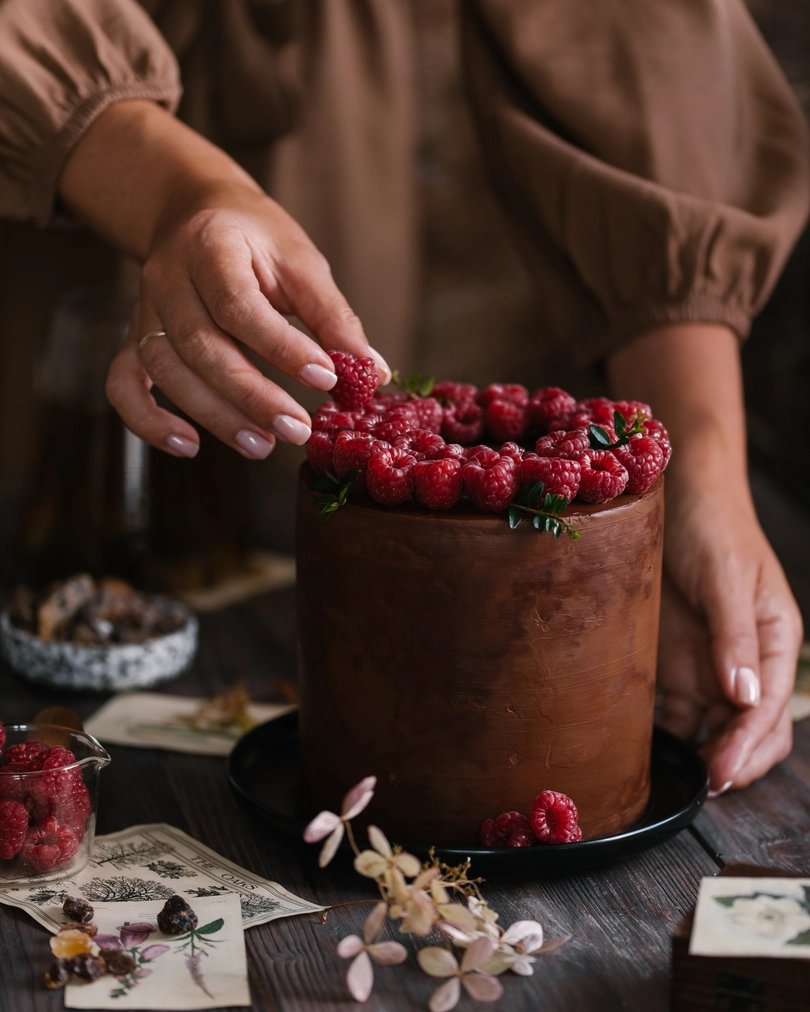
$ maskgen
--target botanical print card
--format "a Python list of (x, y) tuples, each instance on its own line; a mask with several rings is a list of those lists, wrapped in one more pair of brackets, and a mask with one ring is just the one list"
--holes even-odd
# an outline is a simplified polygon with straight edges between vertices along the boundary
[(90, 863), (74, 877), (59, 882), (10, 887), (0, 883), (0, 903), (20, 907), (55, 934), (65, 921), (61, 907), (67, 895), (83, 897), (92, 904), (144, 902), (163, 902), (177, 893), (193, 906), (200, 899), (235, 894), (240, 904), (244, 928), (279, 918), (317, 912), (324, 908), (294, 895), (277, 883), (262, 878), (226, 859), (178, 829), (165, 824), (132, 826), (118, 833), (97, 837)]
[(239, 900), (235, 893), (194, 900), (191, 905), (197, 917), (197, 927), (176, 937), (164, 935), (157, 926), (157, 916), (163, 905), (162, 901), (96, 904), (94, 920), (99, 930), (94, 940), (100, 949), (120, 949), (133, 958), (135, 970), (117, 977), (106, 975), (91, 983), (78, 982), (75, 976), (65, 991), (65, 1007), (79, 1009), (143, 1009), (188, 1010), (250, 1005), (244, 935)]
[(217, 719), (214, 714), (206, 715), (206, 707), (212, 702), (200, 698), (176, 696), (160, 693), (133, 692), (116, 695), (91, 716), (85, 725), (85, 731), (102, 742), (144, 748), (158, 748), (185, 753), (227, 756), (240, 737), (250, 728), (291, 711), (295, 705), (246, 703), (238, 720)]
[(810, 878), (764, 878), (717, 877), (702, 879), (689, 948), (691, 955), (732, 956), (748, 956), (810, 959)]

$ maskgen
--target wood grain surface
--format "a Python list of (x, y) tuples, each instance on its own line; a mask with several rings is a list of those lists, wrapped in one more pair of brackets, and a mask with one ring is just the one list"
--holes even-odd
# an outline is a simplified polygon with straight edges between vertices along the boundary
[[(539, 881), (492, 881), (483, 890), (504, 923), (527, 918), (540, 919), (550, 937), (570, 932), (572, 941), (538, 960), (533, 977), (504, 976), (505, 995), (495, 1006), (478, 1006), (465, 996), (458, 1009), (491, 1007), (503, 1012), (615, 1012), (630, 1010), (664, 1012), (669, 1007), (671, 934), (695, 901), (700, 879), (735, 859), (810, 872), (810, 721), (796, 727), (796, 746), (791, 758), (750, 789), (709, 802), (692, 830), (632, 860), (587, 874)], [(223, 855), (313, 901), (328, 904), (373, 897), (371, 885), (356, 875), (346, 860), (322, 871), (316, 866), (316, 852), (253, 821), (235, 804), (227, 785), (224, 759), (110, 746), (113, 764), (102, 774), (98, 832), (109, 833), (137, 823), (164, 821), (179, 827)], [(316, 916), (277, 921), (246, 932), (253, 1009), (265, 1012), (342, 1012), (358, 1007), (347, 995), (344, 980), (346, 964), (335, 955), (336, 942), (362, 925), (364, 907), (335, 910), (324, 925)], [(202, 618), (200, 653), (192, 670), (166, 687), (168, 692), (208, 696), (241, 679), (258, 700), (282, 700), (285, 686), (294, 680), (294, 633), (291, 592), (284, 591)], [(50, 1012), (62, 1008), (62, 995), (46, 991), (41, 977), (48, 963), (47, 933), (20, 910), (0, 906), (0, 1012)], [(32, 686), (0, 664), (0, 717), (7, 722), (24, 721), (46, 705), (68, 705), (85, 718), (106, 698), (98, 695), (58, 693)], [(377, 967), (375, 990), (365, 1008), (377, 1012), (403, 1012), (424, 1008), (437, 982), (424, 976), (411, 959), (404, 967)]]

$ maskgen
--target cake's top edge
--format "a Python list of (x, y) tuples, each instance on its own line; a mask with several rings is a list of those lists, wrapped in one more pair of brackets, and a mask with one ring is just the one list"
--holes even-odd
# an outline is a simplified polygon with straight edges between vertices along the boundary
[[(353, 506), (389, 516), (409, 517), (415, 520), (443, 518), (458, 520), (468, 519), (478, 521), (504, 522), (505, 510), (499, 513), (485, 513), (475, 508), (469, 501), (463, 500), (449, 510), (432, 510), (415, 502), (411, 502), (393, 506), (378, 503), (365, 492), (350, 498)], [(603, 504), (589, 504), (576, 500), (566, 508), (564, 515), (566, 519), (585, 517), (614, 513), (619, 510), (630, 508), (642, 500), (655, 495), (665, 482), (663, 472), (649, 490), (641, 495), (633, 494), (623, 494)], [(300, 467), (299, 476), (302, 483), (307, 486), (317, 478), (309, 464), (305, 462)]]

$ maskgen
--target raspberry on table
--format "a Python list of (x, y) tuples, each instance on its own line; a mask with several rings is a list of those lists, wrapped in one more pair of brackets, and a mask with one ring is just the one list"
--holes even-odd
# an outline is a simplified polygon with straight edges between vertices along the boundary
[(558, 495), (573, 500), (579, 489), (581, 477), (581, 467), (578, 461), (565, 458), (542, 457), (527, 453), (518, 466), (518, 484), (522, 486), (542, 481), (545, 487), (544, 492)]
[(527, 407), (529, 400), (528, 390), (520, 384), (491, 384), (478, 394), (477, 401), (485, 410), (494, 400), (504, 400), (521, 407)]
[(396, 438), (393, 443), (396, 448), (405, 450), (413, 455), (417, 461), (426, 460), (437, 460), (442, 458), (446, 444), (444, 439), (436, 433), (427, 429), (415, 429)]
[(506, 441), (501, 447), (500, 452), (502, 456), (509, 456), (517, 465), (521, 462), (525, 454), (525, 450), (515, 442), (511, 441)]
[(464, 447), (457, 443), (447, 443), (444, 448), (443, 454), (443, 458), (447, 458), (452, 457), (460, 459), (463, 461), (466, 460), (466, 452)]
[(55, 816), (47, 816), (40, 825), (29, 828), (21, 850), (22, 859), (31, 871), (43, 873), (59, 869), (78, 853), (80, 839), (75, 830), (68, 825), (60, 824)]
[(462, 468), (463, 462), (456, 456), (433, 460), (422, 460), (417, 462), (414, 468), (415, 495), (419, 502), (431, 509), (450, 509), (460, 500), (463, 491)]
[(481, 451), (465, 463), (462, 469), (464, 487), (475, 507), (484, 512), (498, 512), (504, 509), (512, 502), (518, 489), (516, 466), (512, 458), (499, 455), (495, 450)]
[(623, 492), (627, 484), (629, 476), (626, 468), (610, 451), (588, 450), (577, 458), (581, 468), (580, 484), (578, 494), (581, 499), (590, 503), (603, 503), (611, 500)]
[(548, 387), (539, 389), (532, 394), (529, 404), (531, 422), (546, 430), (550, 421), (573, 412), (575, 405), (575, 401), (573, 397), (561, 388)]
[(529, 414), (526, 407), (504, 399), (493, 399), (484, 410), (484, 418), (485, 424), (494, 439), (500, 442), (520, 440), (528, 430)]
[(183, 934), (196, 928), (198, 923), (197, 915), (184, 898), (177, 894), (168, 899), (157, 916), (158, 925), (163, 934), (172, 936)]
[(484, 433), (484, 413), (482, 408), (477, 404), (471, 401), (460, 404), (450, 404), (444, 409), (441, 432), (446, 440), (461, 443), (474, 443), (480, 440)]
[(323, 476), (325, 472), (333, 468), (334, 449), (335, 443), (328, 431), (313, 430), (306, 445), (308, 462), (317, 476)]
[(664, 467), (664, 451), (660, 442), (649, 436), (636, 435), (631, 438), (626, 445), (614, 448), (613, 454), (628, 472), (627, 491), (633, 494), (643, 494), (654, 484)]
[(373, 435), (377, 438), (392, 444), (397, 437), (408, 433), (417, 427), (415, 419), (409, 415), (397, 415), (393, 417), (385, 417), (373, 430)]
[(367, 413), (356, 417), (354, 431), (359, 432), (373, 433), (373, 430), (384, 420), (382, 414), (376, 413)]
[(462, 405), (474, 401), (478, 395), (478, 389), (475, 385), (471, 384), (444, 381), (435, 384), (431, 394), (441, 402)]
[(590, 448), (589, 434), (585, 427), (568, 431), (562, 429), (553, 431), (539, 438), (536, 443), (535, 450), (536, 454), (543, 457), (576, 459), (579, 455)]
[(438, 434), (441, 432), (444, 410), (442, 406), (434, 396), (411, 401), (414, 413), (418, 422), (418, 428), (425, 429)]
[(378, 379), (375, 360), (370, 357), (359, 359), (349, 353), (338, 351), (330, 351), (329, 354), (334, 364), (338, 380), (331, 392), (335, 402), (343, 408), (350, 410), (360, 408), (372, 398), (378, 385)]
[(572, 799), (562, 793), (546, 790), (536, 797), (532, 805), (529, 820), (531, 827), (540, 843), (549, 844), (560, 844), (574, 842), (581, 839), (581, 831), (578, 826), (578, 816), (577, 809)]
[(352, 493), (362, 491), (366, 488), (366, 475), (368, 462), (372, 454), (380, 450), (389, 448), (389, 444), (382, 440), (377, 439), (368, 433), (361, 433), (345, 430), (339, 433), (335, 441), (333, 459), (334, 471), (338, 478), (342, 478), (352, 470), (356, 472)]
[(22, 848), (25, 841), (29, 823), (29, 815), (26, 807), (21, 801), (13, 800), (1, 800), (0, 805), (0, 860), (10, 860), (16, 856)]
[(394, 505), (407, 501), (412, 497), (414, 486), (414, 467), (417, 461), (408, 451), (393, 448), (376, 451), (369, 459), (366, 477), (368, 491), (375, 500), (383, 504)]
[(534, 841), (534, 835), (527, 817), (516, 811), (510, 811), (500, 815), (495, 819), (488, 819), (483, 822), (478, 836), (483, 847), (530, 846)]

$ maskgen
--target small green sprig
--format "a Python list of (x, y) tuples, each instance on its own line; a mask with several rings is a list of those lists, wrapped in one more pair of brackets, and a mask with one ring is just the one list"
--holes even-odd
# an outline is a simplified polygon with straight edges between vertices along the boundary
[(417, 399), (423, 399), (429, 397), (433, 390), (436, 381), (434, 376), (423, 379), (420, 373), (414, 373), (410, 375), (405, 379), (401, 378), (398, 370), (395, 370), (392, 375), (391, 383), (409, 395), (409, 397)]
[(522, 513), (531, 514), (533, 527), (540, 532), (550, 532), (556, 540), (564, 533), (572, 540), (580, 539), (580, 531), (561, 516), (569, 502), (569, 498), (552, 493), (545, 493), (545, 486), (541, 480), (533, 484), (523, 486), (518, 492), (508, 510), (507, 515), (510, 528), (515, 529), (523, 519)]
[(632, 436), (645, 433), (644, 424), (646, 419), (642, 412), (638, 412), (632, 417), (630, 426), (620, 411), (614, 410), (614, 426), (617, 437), (616, 441), (611, 442), (609, 433), (603, 428), (594, 424), (589, 424), (589, 441), (591, 449), (604, 450), (610, 450), (627, 444)]
[(322, 494), (313, 500), (312, 504), (321, 507), (321, 516), (326, 519), (339, 508), (346, 504), (347, 498), (354, 485), (356, 477), (356, 471), (351, 469), (341, 480), (332, 472), (326, 471), (323, 477), (317, 479), (308, 485), (308, 489)]

